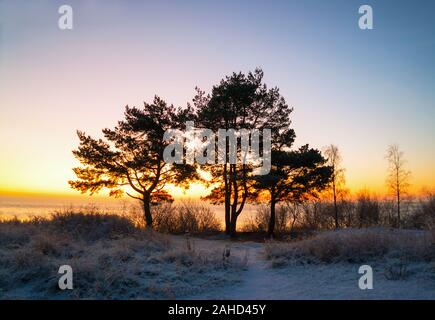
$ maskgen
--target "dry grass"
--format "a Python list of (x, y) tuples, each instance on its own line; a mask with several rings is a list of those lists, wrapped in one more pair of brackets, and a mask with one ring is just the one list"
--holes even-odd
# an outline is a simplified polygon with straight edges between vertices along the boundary
[(273, 266), (280, 266), (295, 263), (317, 263), (354, 262), (366, 262), (372, 259), (387, 258), (397, 258), (404, 259), (408, 261), (429, 261), (435, 258), (431, 242), (430, 232), (418, 231), (375, 229), (350, 229), (346, 230), (324, 232), (319, 234), (312, 238), (296, 242), (281, 243), (273, 242), (266, 243), (266, 257), (272, 261)]
[[(118, 216), (67, 212), (54, 215), (52, 220), (36, 219), (26, 222), (12, 221), (0, 222), (0, 298), (41, 298), (56, 299), (60, 298), (133, 299), (175, 298), (205, 290), (211, 286), (223, 285), (237, 279), (237, 274), (242, 268), (237, 262), (224, 264), (220, 253), (205, 253), (186, 248), (175, 248), (168, 236), (138, 228), (129, 220)], [(58, 288), (59, 266), (67, 264), (73, 268), (74, 280), (74, 289), (62, 291)]]

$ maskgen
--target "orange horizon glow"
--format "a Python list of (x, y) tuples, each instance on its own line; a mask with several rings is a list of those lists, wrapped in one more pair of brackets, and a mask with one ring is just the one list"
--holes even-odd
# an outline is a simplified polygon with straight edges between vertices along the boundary
[[(269, 88), (277, 86), (293, 111), (290, 117), (296, 134), (295, 149), (306, 144), (320, 150), (331, 143), (338, 146), (343, 159), (347, 186), (353, 195), (365, 189), (380, 196), (388, 195), (385, 179), (387, 174), (386, 150), (390, 144), (398, 143), (407, 161), (407, 167), (412, 173), (410, 193), (418, 195), (435, 188), (435, 129), (434, 61), (435, 44), (430, 34), (423, 30), (433, 30), (433, 19), (421, 19), (419, 13), (410, 18), (407, 10), (385, 4), (376, 6), (383, 23), (375, 30), (366, 32), (357, 28), (352, 2), (295, 4), (288, 1), (273, 5), (253, 1), (249, 7), (242, 3), (227, 2), (216, 5), (206, 2), (194, 6), (188, 3), (133, 2), (126, 5), (119, 2), (78, 2), (74, 5), (79, 21), (71, 32), (58, 29), (56, 13), (58, 8), (55, 2), (41, 2), (0, 1), (0, 195), (23, 195), (49, 197), (86, 197), (69, 187), (68, 181), (76, 178), (71, 169), (80, 165), (71, 152), (79, 145), (75, 130), (81, 130), (95, 138), (100, 138), (102, 128), (112, 128), (122, 119), (125, 105), (140, 107), (157, 95), (169, 103), (182, 107), (193, 99), (196, 86), (208, 94), (220, 80), (233, 72), (249, 72), (260, 66), (264, 72), (264, 82)], [(207, 194), (207, 189), (193, 183), (191, 190), (168, 188), (175, 198), (198, 198)], [(423, 14), (430, 12), (421, 5), (413, 9)], [(92, 197), (107, 198), (107, 191)]]
[[(67, 189), (61, 191), (57, 190), (25, 189), (9, 189), (0, 187), (0, 196), (10, 196), (52, 198), (72, 198), (88, 200), (91, 199), (106, 199), (110, 198), (107, 190), (102, 190), (101, 192), (93, 194), (92, 196), (87, 193), (83, 194), (76, 190), (65, 188)], [(211, 189), (199, 183), (192, 183), (189, 188), (190, 189), (185, 190), (180, 187), (170, 185), (165, 189), (177, 200), (190, 199), (199, 200), (208, 194)], [(363, 184), (353, 184), (347, 183), (346, 187), (349, 192), (348, 197), (353, 200), (360, 192), (368, 191), (372, 195), (381, 198), (389, 197), (391, 195), (386, 186), (381, 184), (374, 187), (369, 187)], [(416, 197), (423, 197), (429, 193), (435, 191), (434, 187), (427, 184), (423, 184), (417, 185), (413, 184), (410, 187), (406, 195)], [(125, 199), (132, 199), (125, 194), (120, 198)]]

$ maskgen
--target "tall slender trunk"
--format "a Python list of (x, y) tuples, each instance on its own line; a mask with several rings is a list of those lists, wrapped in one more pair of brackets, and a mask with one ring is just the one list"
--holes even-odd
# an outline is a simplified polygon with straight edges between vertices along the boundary
[(398, 220), (397, 223), (399, 229), (401, 226), (401, 222), (400, 205), (400, 192), (398, 189), (397, 194), (397, 218)]
[(231, 220), (230, 205), (230, 201), (231, 191), (228, 184), (228, 180), (227, 163), (225, 163), (224, 166), (224, 173), (223, 171), (225, 190), (225, 233), (228, 235), (232, 234), (231, 233)]
[(337, 198), (336, 195), (336, 189), (335, 178), (335, 174), (333, 177), (333, 197), (334, 205), (335, 223), (335, 229), (337, 229), (339, 228), (338, 215)]
[(231, 238), (236, 238), (237, 236), (237, 231), (236, 227), (237, 225), (237, 221), (238, 215), (234, 212), (233, 214), (232, 212), (231, 219), (230, 234)]
[(232, 187), (233, 201), (231, 205), (231, 227), (230, 234), (232, 238), (236, 238), (237, 226), (237, 221), (238, 215), (237, 211), (238, 197), (238, 190), (236, 172), (236, 165), (234, 164), (230, 164), (230, 190)]
[(273, 236), (276, 222), (276, 218), (275, 207), (276, 204), (274, 199), (272, 198), (270, 202), (270, 217), (269, 222), (267, 235), (268, 237), (272, 237)]
[(152, 227), (152, 216), (150, 208), (150, 196), (148, 195), (144, 195), (143, 201), (144, 215), (145, 220), (147, 229)]
[(339, 228), (338, 221), (338, 214), (337, 197), (337, 193), (335, 189), (335, 181), (334, 183), (334, 187), (333, 185), (334, 193), (334, 209), (335, 225), (335, 229), (337, 229)]
[(397, 226), (399, 229), (401, 225), (400, 208), (400, 187), (399, 172), (399, 168), (397, 168), (396, 171), (396, 183), (397, 201)]

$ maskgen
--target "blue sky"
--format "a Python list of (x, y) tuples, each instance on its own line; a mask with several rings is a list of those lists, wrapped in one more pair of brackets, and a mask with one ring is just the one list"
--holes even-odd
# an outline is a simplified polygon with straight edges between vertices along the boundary
[[(435, 179), (435, 128), (435, 1), (144, 1), (4, 1), (0, 3), (0, 135), (2, 151), (0, 166), (0, 189), (63, 191), (68, 190), (67, 180), (72, 178), (71, 168), (75, 163), (70, 151), (77, 145), (75, 130), (80, 129), (96, 135), (101, 128), (114, 125), (121, 117), (125, 104), (139, 105), (156, 94), (177, 105), (184, 105), (192, 98), (195, 85), (207, 91), (224, 76), (234, 71), (248, 71), (261, 66), (265, 73), (265, 82), (270, 86), (278, 86), (289, 104), (294, 107), (293, 123), (297, 136), (296, 145), (308, 143), (319, 148), (331, 143), (338, 145), (342, 152), (349, 185), (354, 189), (368, 187), (383, 192), (386, 165), (384, 157), (387, 146), (392, 143), (399, 143), (407, 156), (410, 169), (414, 172), (414, 185), (432, 187)], [(74, 11), (74, 30), (62, 31), (57, 28), (58, 8), (61, 4), (70, 4)], [(372, 5), (374, 17), (374, 30), (358, 29), (358, 7), (363, 4)], [(40, 164), (35, 173), (35, 160)], [(16, 168), (11, 170), (10, 163), (16, 164)]]

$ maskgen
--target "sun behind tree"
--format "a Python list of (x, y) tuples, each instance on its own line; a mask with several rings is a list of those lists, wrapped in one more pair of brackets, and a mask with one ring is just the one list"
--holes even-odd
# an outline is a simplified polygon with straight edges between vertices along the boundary
[[(148, 227), (152, 226), (151, 204), (166, 201), (173, 201), (172, 197), (164, 188), (169, 183), (187, 188), (192, 180), (196, 180), (198, 176), (195, 167), (185, 164), (177, 165), (164, 162), (163, 152), (168, 143), (163, 140), (165, 130), (172, 129), (181, 129), (185, 122), (192, 117), (190, 108), (178, 109), (156, 96), (152, 104), (144, 103), (143, 109), (125, 107), (125, 120), (119, 121), (117, 126), (113, 129), (102, 129), (105, 139), (94, 139), (81, 131), (77, 132), (80, 142), (78, 149), (72, 152), (83, 166), (72, 169), (79, 180), (69, 181), (71, 187), (84, 193), (88, 192), (92, 195), (104, 188), (110, 189), (110, 196), (121, 196), (124, 192), (132, 198), (140, 200), (143, 204), (145, 222)], [(125, 189), (133, 189), (134, 195)]]

